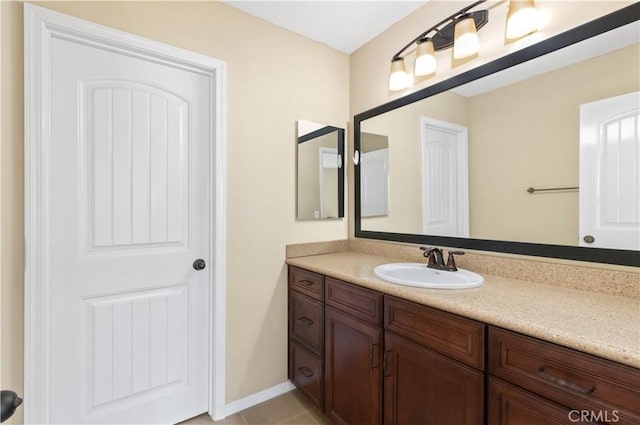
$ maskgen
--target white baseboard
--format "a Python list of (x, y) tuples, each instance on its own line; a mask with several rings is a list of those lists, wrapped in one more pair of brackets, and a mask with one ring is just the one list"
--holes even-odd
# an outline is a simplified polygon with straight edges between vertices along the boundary
[(282, 383), (242, 398), (226, 404), (225, 409), (225, 414), (227, 417), (233, 414), (273, 398), (290, 391), (296, 387), (289, 381), (287, 381)]

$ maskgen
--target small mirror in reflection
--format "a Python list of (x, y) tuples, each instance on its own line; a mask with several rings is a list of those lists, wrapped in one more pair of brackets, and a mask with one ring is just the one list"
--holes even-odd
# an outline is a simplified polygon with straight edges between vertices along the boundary
[(308, 220), (335, 219), (344, 217), (344, 172), (343, 168), (344, 148), (344, 129), (299, 119), (297, 123), (297, 220)]

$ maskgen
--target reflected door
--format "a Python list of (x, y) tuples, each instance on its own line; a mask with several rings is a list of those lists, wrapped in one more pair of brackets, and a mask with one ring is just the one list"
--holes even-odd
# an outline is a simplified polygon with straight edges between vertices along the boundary
[(430, 118), (422, 117), (422, 212), (423, 234), (438, 236), (469, 237), (468, 190), (468, 183), (467, 128), (462, 126)]
[(389, 149), (385, 148), (369, 152), (362, 153), (360, 166), (361, 180), (361, 217), (368, 217), (385, 216), (389, 214), (389, 202), (388, 183)]
[(193, 261), (199, 257), (209, 262), (209, 139), (211, 108), (210, 79), (203, 74), (136, 55), (55, 37), (51, 46), (52, 91), (50, 180), (51, 262), (51, 418), (53, 423), (176, 423), (208, 410), (208, 355), (209, 289), (207, 272), (194, 270)]
[(640, 92), (631, 93), (581, 105), (580, 110), (580, 195), (579, 242), (581, 246), (603, 248), (640, 250)]

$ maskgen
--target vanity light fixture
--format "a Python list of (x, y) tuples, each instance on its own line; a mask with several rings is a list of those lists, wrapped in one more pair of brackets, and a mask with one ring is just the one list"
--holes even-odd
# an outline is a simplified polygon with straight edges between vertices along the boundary
[(404, 60), (400, 57), (392, 59), (389, 80), (389, 90), (393, 91), (397, 91), (405, 89), (409, 86), (409, 77), (406, 71)]
[(457, 20), (455, 24), (453, 55), (454, 59), (460, 59), (468, 57), (478, 53), (479, 52), (480, 44), (475, 23), (473, 16), (469, 14), (470, 15), (464, 15)]
[[(482, 10), (470, 11), (487, 0), (479, 0), (458, 11), (422, 33), (406, 45), (392, 57), (388, 89), (392, 91), (400, 91), (409, 87), (411, 80), (406, 70), (403, 54), (415, 44), (414, 76), (425, 76), (435, 73), (437, 67), (435, 52), (453, 47), (453, 59), (460, 59), (466, 58), (478, 53), (480, 48), (480, 43), (477, 33), (488, 21), (489, 10)], [(509, 0), (506, 35), (508, 39), (521, 37), (537, 30), (536, 10), (534, 0)]]
[(419, 76), (423, 76), (435, 73), (437, 66), (433, 42), (430, 38), (418, 40), (415, 62), (414, 60), (414, 75)]

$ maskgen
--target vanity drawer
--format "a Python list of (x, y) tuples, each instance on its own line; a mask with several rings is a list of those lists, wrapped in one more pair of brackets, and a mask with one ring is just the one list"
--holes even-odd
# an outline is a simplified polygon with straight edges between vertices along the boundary
[(375, 291), (327, 277), (325, 285), (326, 287), (326, 304), (343, 311), (355, 317), (375, 325), (381, 326), (382, 322), (382, 313), (383, 299), (382, 294)]
[(289, 269), (289, 285), (290, 289), (300, 292), (320, 301), (324, 300), (324, 276), (316, 273), (290, 266)]
[(620, 423), (640, 423), (640, 370), (549, 343), (501, 329), (490, 327), (488, 341), (489, 347), (489, 372), (494, 375), (573, 409), (608, 411), (610, 416), (615, 411), (619, 411)]
[(323, 411), (324, 405), (324, 390), (323, 361), (319, 358), (291, 339), (289, 345), (289, 377), (298, 389), (308, 396), (321, 411)]
[(484, 346), (485, 324), (425, 306), (391, 297), (384, 296), (384, 328), (421, 345), (479, 370), (484, 370)]
[(290, 336), (305, 346), (319, 356), (323, 358), (324, 336), (324, 304), (307, 296), (290, 290), (289, 301), (289, 328)]

